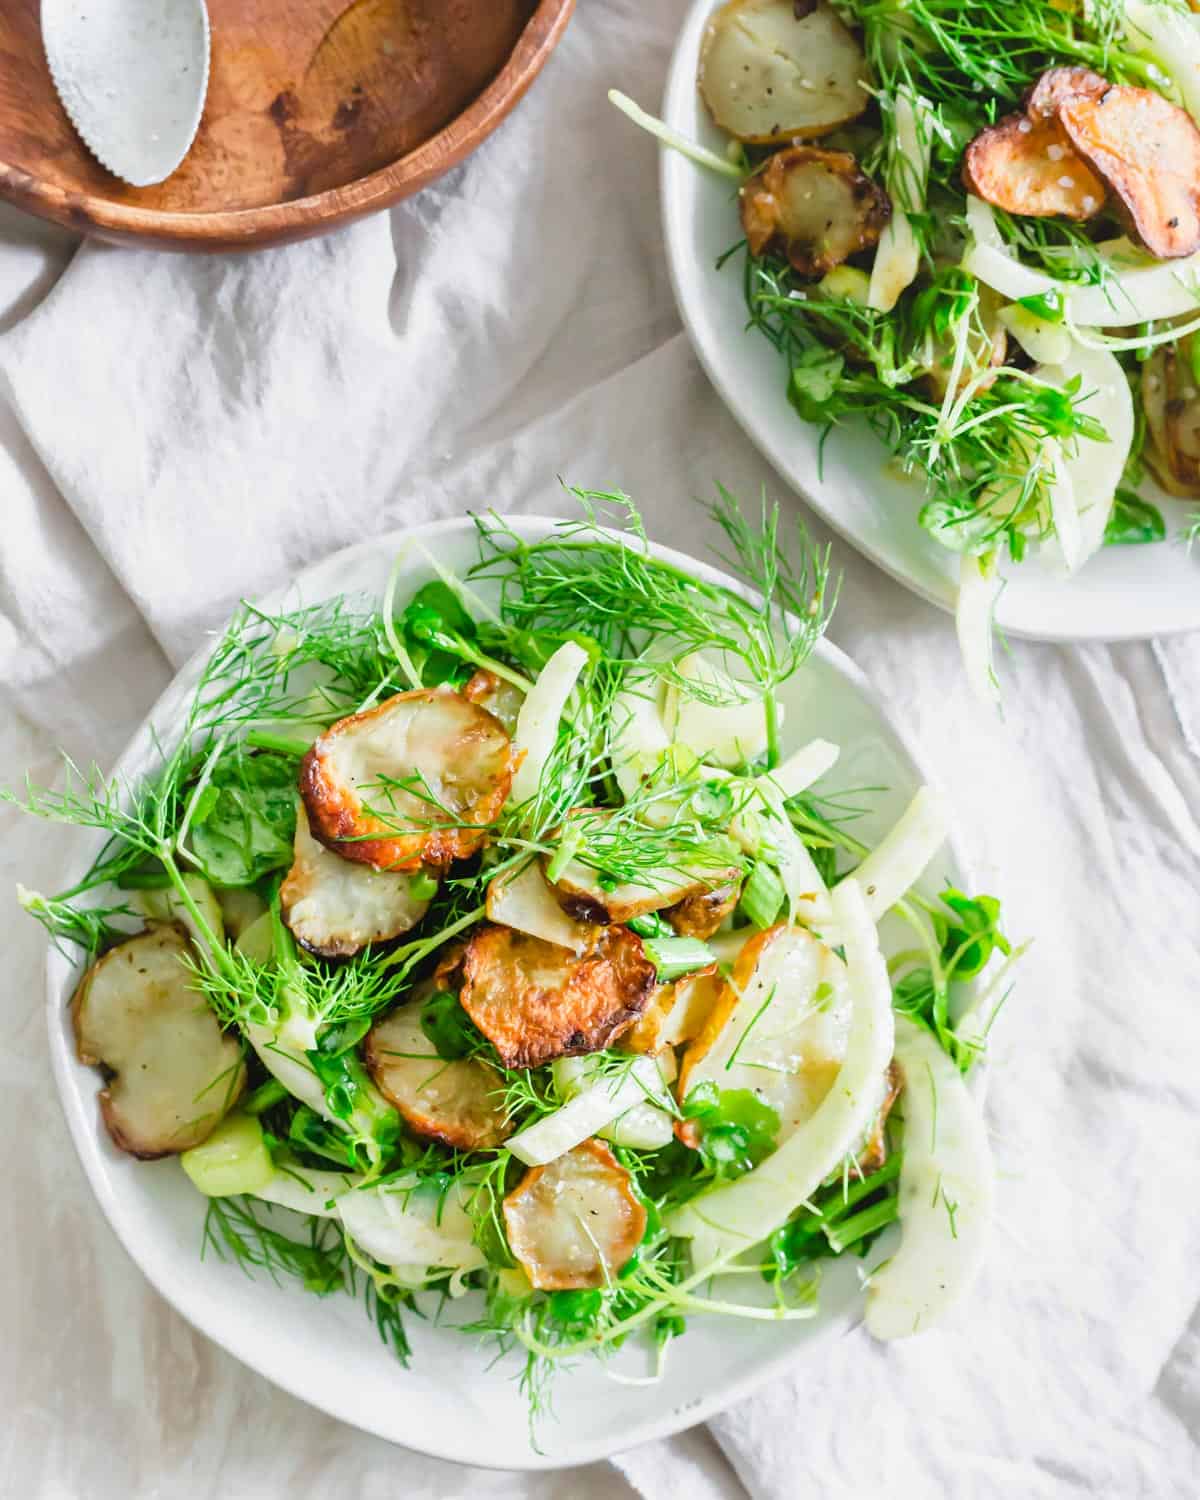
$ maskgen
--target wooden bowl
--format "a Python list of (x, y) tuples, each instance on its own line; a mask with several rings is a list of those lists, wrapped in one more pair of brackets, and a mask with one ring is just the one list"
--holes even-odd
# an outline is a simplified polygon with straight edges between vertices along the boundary
[(171, 179), (151, 189), (131, 189), (100, 166), (77, 137), (54, 91), (41, 45), (38, 0), (0, 0), (0, 196), (34, 214), (103, 238), (181, 250), (224, 251), (278, 244), (322, 233), (409, 196), (459, 163), (491, 133), (527, 90), (565, 30), (575, 0), (209, 0), (213, 37), (211, 80), (204, 117), (191, 153)]

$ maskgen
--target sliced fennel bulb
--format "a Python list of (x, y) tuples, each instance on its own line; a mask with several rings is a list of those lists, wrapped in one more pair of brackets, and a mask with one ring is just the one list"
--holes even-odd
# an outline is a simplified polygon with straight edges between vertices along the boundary
[(734, 1182), (702, 1194), (667, 1217), (671, 1233), (692, 1239), (692, 1262), (698, 1267), (722, 1262), (764, 1240), (831, 1175), (865, 1135), (880, 1106), (885, 1071), (892, 1057), (894, 1035), (891, 988), (877, 933), (860, 886), (852, 877), (835, 888), (831, 897), (833, 915), (843, 942), (852, 1007), (845, 1057), (831, 1089), (812, 1117), (757, 1167)]
[(359, 1082), (356, 1107), (348, 1117), (337, 1115), (330, 1108), (325, 1088), (306, 1054), (317, 1047), (318, 1020), (298, 1000), (284, 1010), (273, 1024), (245, 1022), (244, 1033), (265, 1067), (291, 1094), (318, 1114), (336, 1129), (346, 1132), (376, 1154), (376, 1134), (382, 1121), (395, 1117), (394, 1109), (369, 1080)]
[(838, 747), (827, 741), (818, 738), (801, 747), (769, 773), (768, 778), (781, 793), (785, 799), (797, 796), (830, 770), (837, 762), (840, 752)]
[(336, 1198), (336, 1211), (348, 1235), (358, 1247), (383, 1265), (411, 1273), (410, 1279), (418, 1284), (427, 1270), (434, 1267), (465, 1272), (486, 1265), (486, 1256), (473, 1240), (473, 1224), (464, 1205), (465, 1190), (459, 1178), (446, 1192), (416, 1185), (418, 1180), (401, 1178), (378, 1186), (351, 1190)]
[(269, 1183), (276, 1174), (259, 1119), (240, 1113), (226, 1116), (204, 1142), (181, 1153), (180, 1164), (194, 1185), (207, 1196), (223, 1196), (257, 1192)]
[[(971, 195), (967, 199), (967, 221), (973, 240), (962, 260), (964, 268), (1011, 302), (1034, 296), (1057, 296), (1068, 320), (1082, 327), (1121, 327), (1195, 311), (1200, 293), (1200, 254), (1170, 262), (1135, 264), (1147, 258), (1124, 239), (1097, 247), (1111, 270), (1101, 284), (1085, 285), (1063, 281), (1021, 263), (1003, 242), (990, 205)], [(1123, 269), (1122, 260), (1133, 260), (1135, 265)]]
[(955, 614), (956, 632), (969, 686), (979, 702), (991, 708), (999, 708), (999, 688), (993, 662), (993, 613), (1001, 585), (996, 569), (994, 553), (980, 558), (965, 553), (962, 558)]
[(1195, 28), (1192, 15), (1160, 0), (1152, 4), (1146, 0), (1124, 0), (1124, 31), (1133, 51), (1149, 58), (1178, 89), (1184, 108), (1200, 122), (1200, 37)]
[[(674, 1134), (674, 1112), (665, 1087), (660, 1087), (658, 1092), (647, 1096), (620, 1115), (599, 1132), (599, 1136), (615, 1145), (637, 1150), (657, 1150), (667, 1146)], [(655, 1060), (663, 1086), (672, 1082), (676, 1071), (675, 1055), (669, 1046)]]
[(422, 1189), (416, 1176), (402, 1177), (372, 1186), (363, 1176), (289, 1165), (251, 1193), (256, 1198), (307, 1215), (338, 1219), (356, 1246), (381, 1264), (395, 1270), (415, 1285), (421, 1284), (430, 1268), (466, 1271), (485, 1265), (485, 1255), (473, 1242), (473, 1224), (465, 1209), (464, 1193), (471, 1190), (456, 1182), (445, 1194), (427, 1185)]
[[(182, 923), (193, 942), (201, 951), (208, 952), (208, 941), (201, 926), (178, 892), (172, 886), (159, 889), (133, 892), (129, 903), (151, 921)], [(189, 896), (207, 927), (220, 945), (225, 939), (225, 927), (223, 914), (215, 892), (207, 880), (197, 875), (185, 875), (182, 880)]]
[(871, 919), (877, 922), (907, 893), (924, 872), (946, 839), (948, 826), (945, 806), (940, 795), (928, 786), (922, 786), (895, 825), (854, 871), (853, 878), (862, 890)]
[(278, 1169), (268, 1181), (253, 1191), (252, 1196), (302, 1214), (323, 1217), (337, 1217), (336, 1199), (362, 1184), (364, 1179), (357, 1175), (327, 1170), (316, 1170), (290, 1165), (285, 1169)]
[(997, 315), (1000, 322), (1016, 339), (1031, 358), (1040, 364), (1057, 364), (1069, 356), (1072, 346), (1071, 334), (1061, 323), (1054, 323), (1038, 317), (1020, 304), (1014, 303), (1003, 307)]
[(620, 692), (615, 695), (611, 712), (613, 731), (612, 760), (615, 778), (624, 798), (629, 801), (637, 794), (643, 778), (653, 774), (670, 748), (671, 739), (664, 725), (660, 702), (662, 686), (660, 678), (650, 670), (635, 671), (628, 675)]
[(899, 1188), (900, 1245), (894, 1255), (870, 1279), (865, 1324), (880, 1340), (901, 1337), (929, 1328), (969, 1287), (981, 1262), (993, 1212), (994, 1171), (984, 1122), (956, 1066), (928, 1031), (901, 1016), (896, 1019), (896, 1059), (903, 1071), (904, 1155)]
[(1049, 509), (1055, 536), (1068, 572), (1073, 572), (1083, 560), (1083, 536), (1072, 478), (1061, 445), (1050, 438), (1043, 443), (1044, 458), (1051, 475), (1048, 484)]
[(520, 708), (513, 740), (513, 751), (523, 756), (512, 783), (510, 799), (515, 806), (527, 801), (537, 794), (543, 770), (553, 750), (561, 718), (576, 682), (588, 659), (587, 654), (577, 643), (568, 641), (558, 648), (549, 659)]
[[(634, 1075), (641, 1086), (640, 1098), (598, 1131), (598, 1136), (615, 1144), (638, 1150), (657, 1150), (666, 1145), (673, 1136), (673, 1108), (667, 1087), (674, 1079), (677, 1071), (674, 1052), (668, 1048), (654, 1055), (640, 1057), (634, 1067)], [(563, 1096), (572, 1097), (587, 1088), (595, 1070), (592, 1058), (561, 1058), (553, 1064), (556, 1085)]]
[[(345, 1123), (334, 1118), (329, 1110), (324, 1089), (305, 1054), (317, 1046), (317, 1021), (298, 1000), (271, 1023), (247, 1021), (243, 1028), (246, 1037), (266, 1069), (292, 1095), (334, 1125), (344, 1129)], [(249, 925), (236, 943), (237, 951), (259, 964), (269, 961), (272, 951), (273, 914), (266, 912)]]
[[(510, 1137), (505, 1143), (506, 1149), (528, 1166), (546, 1165), (596, 1134), (628, 1111), (663, 1093), (663, 1080), (656, 1064), (651, 1057), (640, 1057), (631, 1062), (628, 1069), (584, 1086), (560, 1108)], [(565, 1093), (578, 1086), (579, 1072), (555, 1063), (555, 1075)]]
[(885, 176), (886, 187), (892, 203), (892, 215), (880, 238), (871, 271), (867, 306), (880, 311), (892, 311), (902, 293), (916, 277), (920, 258), (919, 246), (907, 215), (920, 213), (924, 210), (931, 151), (930, 110), (926, 101), (902, 85), (894, 96), (894, 137)]
[(801, 918), (812, 925), (829, 922), (829, 912), (827, 887), (810, 853), (789, 819), (784, 806), (785, 795), (770, 777), (763, 776), (754, 782), (760, 805), (744, 807), (733, 819), (729, 832), (734, 839), (748, 854), (765, 859), (776, 867), (787, 895), (790, 919)]
[(273, 1025), (248, 1021), (244, 1027), (245, 1034), (267, 1071), (295, 1097), (335, 1126), (344, 1129), (344, 1122), (336, 1119), (329, 1109), (324, 1089), (305, 1053), (317, 1047), (317, 1022), (298, 1007), (284, 1015)]
[[(680, 683), (671, 683), (667, 688), (662, 715), (664, 727), (672, 742), (682, 745), (700, 760), (724, 768), (734, 768), (755, 759), (767, 746), (766, 714), (761, 692), (750, 685), (738, 683), (707, 654), (696, 651), (675, 664)], [(687, 690), (693, 686), (698, 693), (722, 699), (719, 703), (707, 703)]]
[[(1036, 377), (1060, 388), (1077, 377), (1080, 381), (1079, 396), (1083, 412), (1097, 420), (1107, 435), (1107, 442), (1083, 436), (1076, 437), (1074, 451), (1062, 450), (1061, 463), (1055, 454), (1056, 481), (1051, 484), (1051, 503), (1056, 505), (1055, 485), (1063, 485), (1073, 515), (1067, 516), (1067, 499), (1059, 493), (1053, 520), (1068, 568), (1074, 570), (1101, 548), (1114, 498), (1134, 439), (1135, 417), (1129, 383), (1116, 357), (1106, 350), (1088, 348), (1074, 341), (1069, 355), (1057, 365), (1038, 367)], [(1058, 530), (1061, 516), (1067, 530)]]

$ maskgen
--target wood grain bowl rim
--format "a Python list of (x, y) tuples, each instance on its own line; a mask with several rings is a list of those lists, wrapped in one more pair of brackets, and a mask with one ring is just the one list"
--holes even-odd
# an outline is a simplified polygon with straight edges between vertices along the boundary
[(166, 250), (221, 252), (264, 248), (314, 237), (392, 205), (418, 191), (464, 160), (498, 127), (528, 90), (562, 37), (575, 8), (575, 0), (539, 0), (502, 69), (468, 107), (418, 147), (380, 169), (341, 186), (285, 202), (229, 211), (172, 212), (119, 203), (94, 193), (73, 193), (0, 159), (0, 197), (23, 210), (76, 231), (119, 242), (147, 244)]

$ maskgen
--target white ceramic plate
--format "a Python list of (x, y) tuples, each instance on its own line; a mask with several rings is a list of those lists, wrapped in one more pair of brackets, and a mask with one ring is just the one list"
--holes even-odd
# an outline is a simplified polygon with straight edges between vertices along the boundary
[[(590, 1360), (561, 1372), (554, 1389), (554, 1416), (538, 1424), (539, 1453), (532, 1448), (516, 1358), (492, 1364), (492, 1353), (468, 1336), (409, 1317), (405, 1320), (414, 1350), (409, 1371), (397, 1365), (359, 1305), (344, 1295), (318, 1299), (293, 1286), (248, 1279), (235, 1265), (199, 1255), (205, 1206), (174, 1159), (142, 1164), (114, 1149), (98, 1116), (99, 1073), (75, 1060), (68, 1005), (79, 971), (52, 947), (48, 962), (48, 1023), (55, 1073), (73, 1140), (100, 1205), (126, 1249), (160, 1293), (195, 1326), (278, 1386), (348, 1422), (405, 1446), (464, 1463), (509, 1468), (550, 1468), (589, 1462), (694, 1424), (743, 1396), (799, 1359), (818, 1360), (817, 1345), (855, 1326), (861, 1307), (855, 1265), (833, 1265), (823, 1281), (820, 1316), (811, 1322), (769, 1323), (693, 1318), (658, 1385), (633, 1387), (615, 1382)], [(840, 745), (843, 753), (829, 784), (838, 788), (886, 787), (855, 830), (872, 842), (890, 826), (925, 776), (904, 736), (886, 721), (880, 702), (858, 670), (837, 648), (824, 644), (783, 691), (786, 748), (819, 735)], [(341, 593), (367, 593), (377, 602), (396, 554), (408, 538), (421, 537), (447, 567), (464, 570), (477, 556), (473, 523), (456, 519), (381, 538), (341, 553), (302, 574), (292, 588), (261, 601), (268, 610), (314, 603)], [(169, 744), (204, 660), (203, 652), (188, 664), (157, 705), (116, 768), (122, 778), (136, 778), (155, 767), (150, 726)], [(412, 553), (399, 583), (401, 600), (432, 575), (427, 563)], [(98, 850), (98, 839), (80, 836), (63, 883), (81, 873)], [(929, 873), (932, 892), (943, 877), (966, 879), (963, 863), (948, 853)], [(540, 518), (512, 517), (513, 529), (530, 539), (545, 536), (554, 523)], [(729, 582), (714, 570), (663, 547), (656, 553), (711, 580)], [(619, 1356), (618, 1370), (645, 1375), (646, 1358), (632, 1348)]]
[[(725, 403), (761, 452), (834, 530), (895, 578), (940, 607), (953, 609), (959, 562), (917, 525), (920, 486), (888, 472), (886, 451), (867, 430), (840, 428), (825, 445), (823, 466), (818, 463), (819, 429), (802, 421), (787, 402), (784, 366), (765, 339), (748, 331), (739, 269), (734, 262), (718, 273), (714, 262), (742, 237), (731, 181), (698, 167), (673, 150), (662, 151), (661, 190), (667, 255), (678, 305), (698, 357)], [(1200, 507), (1146, 491), (1160, 505), (1174, 539), (1154, 546), (1106, 548), (1069, 581), (1037, 563), (1012, 569), (997, 608), (997, 623), (1008, 633), (1048, 640), (1138, 639), (1200, 628), (1200, 556), (1189, 556), (1177, 539), (1189, 511)], [(695, 86), (703, 27), (720, 0), (695, 0), (674, 51), (663, 106), (663, 119), (682, 134), (722, 153), (729, 139), (712, 123)]]

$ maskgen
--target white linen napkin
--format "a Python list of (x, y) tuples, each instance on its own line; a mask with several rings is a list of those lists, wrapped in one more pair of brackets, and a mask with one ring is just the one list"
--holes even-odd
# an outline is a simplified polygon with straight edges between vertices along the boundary
[[(712, 1436), (689, 1434), (562, 1479), (484, 1475), (397, 1454), (270, 1389), (180, 1323), (115, 1252), (70, 1155), (48, 1080), (39, 1018), (40, 946), (32, 929), (13, 927), (21, 1021), (6, 1064), (1, 1118), (28, 1147), (11, 1166), (28, 1208), (19, 1235), (0, 1236), (0, 1293), (17, 1358), (4, 1470), (23, 1497), (83, 1493), (94, 1452), (113, 1454), (112, 1493), (149, 1497), (187, 1463), (190, 1492), (235, 1494), (618, 1495), (632, 1485), (649, 1500), (858, 1496), (885, 1487), (894, 1495), (1180, 1497), (1197, 1493), (1200, 1408), (1200, 1183), (1195, 1124), (1200, 1108), (1200, 919), (1200, 641), (1074, 650), (1015, 642), (1005, 664), (1005, 726), (980, 715), (962, 683), (951, 622), (838, 545), (844, 585), (832, 636), (856, 657), (923, 748), (956, 809), (983, 888), (1002, 894), (1013, 935), (1036, 939), (997, 1031), (989, 1110), (1002, 1177), (996, 1244), (977, 1294), (940, 1332), (886, 1349), (859, 1332), (711, 1423)], [(633, 493), (656, 537), (700, 554), (712, 535), (693, 502), (720, 480), (748, 499), (783, 488), (726, 415), (689, 352), (671, 299), (659, 235), (655, 146), (609, 108), (603, 94), (613, 84), (654, 106), (684, 3), (584, 2), (561, 49), (520, 110), (471, 162), (405, 206), (322, 241), (253, 256), (202, 259), (84, 246), (44, 303), (26, 311), (54, 270), (53, 253), (21, 248), (20, 292), (0, 348), (6, 395), (0, 597), (4, 765), (49, 767), (51, 738), (83, 757), (110, 758), (176, 666), (238, 599), (278, 584), (310, 560), (399, 524), (472, 509), (564, 510), (556, 479)], [(5, 875), (54, 884), (54, 844), (0, 813)]]

